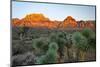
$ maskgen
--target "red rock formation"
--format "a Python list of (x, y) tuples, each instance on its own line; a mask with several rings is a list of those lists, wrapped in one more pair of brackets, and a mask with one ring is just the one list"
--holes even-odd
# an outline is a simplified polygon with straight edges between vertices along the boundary
[(73, 28), (77, 27), (77, 23), (75, 19), (70, 16), (69, 16), (63, 21), (62, 26), (64, 28)]
[(93, 28), (91, 29), (95, 28), (95, 26), (94, 21), (78, 21), (77, 24), (78, 22), (78, 27), (81, 28)]
[(95, 28), (95, 24), (93, 24), (93, 21), (86, 21), (86, 23), (85, 27), (92, 28), (92, 29)]
[(57, 29), (59, 28), (63, 29), (62, 28), (64, 29), (65, 28), (83, 28), (87, 27), (91, 28), (95, 28), (95, 25), (90, 21), (85, 22), (87, 21), (77, 21), (73, 18), (70, 16), (69, 16), (63, 21), (52, 21), (47, 18), (42, 14), (30, 14), (28, 15), (27, 15), (23, 18), (22, 19), (14, 18), (12, 20), (12, 25), (15, 26), (21, 26), (32, 27), (36, 27), (34, 28), (39, 27), (52, 29), (57, 28)]
[(12, 21), (12, 25), (15, 26), (19, 26), (20, 24), (19, 20), (20, 21), (21, 20), (17, 18), (13, 18)]
[(24, 18), (20, 20), (16, 18), (12, 19), (13, 26), (21, 26), (34, 27), (41, 27), (52, 28), (56, 28), (57, 23), (56, 23), (53, 21), (51, 21), (42, 14), (28, 14), (30, 15), (26, 15), (25, 18)]
[(23, 19), (27, 20), (31, 22), (45, 22), (50, 20), (43, 15), (44, 14), (28, 14), (30, 15), (25, 15), (27, 16)]

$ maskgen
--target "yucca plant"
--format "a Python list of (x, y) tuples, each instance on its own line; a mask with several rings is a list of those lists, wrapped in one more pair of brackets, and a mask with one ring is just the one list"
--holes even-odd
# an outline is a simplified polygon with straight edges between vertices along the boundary
[(35, 49), (35, 53), (38, 55), (40, 55), (46, 53), (46, 52), (48, 49), (49, 41), (47, 39), (40, 37), (42, 38), (33, 39), (33, 48)]
[(87, 39), (79, 32), (75, 32), (72, 37), (72, 41), (74, 45), (75, 45), (78, 50), (78, 54), (79, 58), (78, 60), (80, 61), (84, 61), (85, 59), (86, 52), (88, 48), (87, 41)]
[(65, 45), (67, 49), (66, 48), (67, 57), (66, 61), (70, 61), (68, 62), (72, 61), (73, 57), (72, 55), (72, 51), (70, 51), (73, 45), (72, 42), (72, 34), (67, 34), (66, 37), (66, 41)]
[(66, 41), (66, 34), (63, 32), (59, 32), (57, 33), (52, 33), (50, 37), (50, 42), (56, 42), (58, 44), (59, 48), (58, 51), (61, 59), (64, 55), (64, 49)]
[(58, 47), (57, 43), (53, 42), (49, 44), (49, 46), (48, 50), (46, 54), (39, 57), (37, 60), (36, 64), (42, 64), (55, 63), (57, 62), (57, 53)]
[(27, 33), (27, 31), (30, 29), (28, 27), (22, 26), (23, 27), (19, 27), (19, 32), (20, 40), (23, 40), (25, 37)]
[(82, 29), (84, 30), (81, 32), (83, 36), (87, 38), (89, 47), (91, 48), (91, 46), (94, 50), (96, 47), (96, 37), (95, 32), (88, 28), (84, 28), (86, 29)]

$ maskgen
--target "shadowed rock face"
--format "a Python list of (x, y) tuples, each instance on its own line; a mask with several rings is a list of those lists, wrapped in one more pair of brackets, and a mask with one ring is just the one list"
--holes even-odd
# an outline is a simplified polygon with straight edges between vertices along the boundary
[(85, 27), (95, 29), (95, 24), (94, 23), (96, 22), (92, 21), (86, 21), (80, 20), (82, 21), (77, 21), (78, 28), (87, 28)]
[(73, 17), (69, 16), (68, 17), (63, 20), (65, 21), (52, 21), (50, 20), (42, 14), (41, 13), (39, 14), (31, 14), (27, 15), (23, 18), (22, 19), (14, 18), (12, 20), (12, 25), (15, 26), (22, 26), (20, 27), (24, 26), (29, 27), (33, 27), (38, 28), (36, 27), (42, 28), (46, 28), (50, 29), (61, 28), (61, 29), (68, 28), (83, 28), (87, 27), (94, 28), (95, 27), (93, 23), (90, 22), (92, 21), (76, 21)]

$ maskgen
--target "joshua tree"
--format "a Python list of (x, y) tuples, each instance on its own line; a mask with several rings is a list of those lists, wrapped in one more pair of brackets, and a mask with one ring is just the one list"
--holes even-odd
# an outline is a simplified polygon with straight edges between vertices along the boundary
[(18, 27), (20, 28), (19, 32), (20, 40), (23, 40), (29, 28), (24, 26), (22, 27)]
[(78, 50), (78, 54), (79, 58), (78, 60), (83, 61), (85, 60), (85, 57), (86, 51), (88, 47), (87, 43), (87, 39), (79, 32), (75, 32), (72, 37), (72, 41), (74, 45), (75, 45)]
[(87, 28), (85, 28), (84, 30), (83, 28), (82, 35), (87, 38), (88, 42), (88, 46), (91, 47), (95, 49), (96, 47), (96, 39), (95, 34), (91, 29)]
[(56, 63), (57, 61), (57, 57), (58, 45), (56, 42), (52, 42), (51, 44), (50, 42), (49, 48), (46, 55), (48, 61), (46, 62), (51, 63)]
[(50, 42), (56, 42), (57, 43), (59, 47), (58, 51), (61, 59), (63, 58), (64, 54), (64, 49), (66, 42), (66, 34), (63, 32), (58, 32), (60, 33), (55, 33), (51, 34), (50, 38)]
[(45, 53), (48, 49), (48, 47), (49, 41), (44, 38), (40, 37), (42, 38), (33, 39), (33, 47), (35, 50), (37, 55), (38, 53), (40, 55)]
[(43, 64), (52, 63), (56, 63), (57, 61), (57, 53), (58, 47), (57, 43), (53, 42), (49, 44), (49, 47), (47, 53), (44, 55), (43, 55), (37, 59), (37, 63), (35, 64)]
[(67, 49), (67, 57), (68, 57), (67, 61), (71, 61), (72, 59), (72, 55), (69, 50), (72, 46), (72, 34), (67, 34), (66, 37), (66, 44), (65, 45)]

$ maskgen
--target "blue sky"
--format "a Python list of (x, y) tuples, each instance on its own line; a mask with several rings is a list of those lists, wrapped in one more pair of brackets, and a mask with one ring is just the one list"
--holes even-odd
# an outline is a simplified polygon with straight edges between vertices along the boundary
[(29, 2), (18, 2), (14, 1), (13, 3), (12, 1), (12, 18), (22, 18), (26, 16), (27, 14), (36, 13), (41, 13), (45, 15), (43, 16), (45, 16), (52, 20), (61, 20), (61, 21), (65, 19), (67, 16), (71, 16), (77, 20), (95, 20), (95, 6), (85, 6), (73, 5), (69, 5), (65, 4), (67, 5), (61, 4), (53, 4), (43, 3)]

